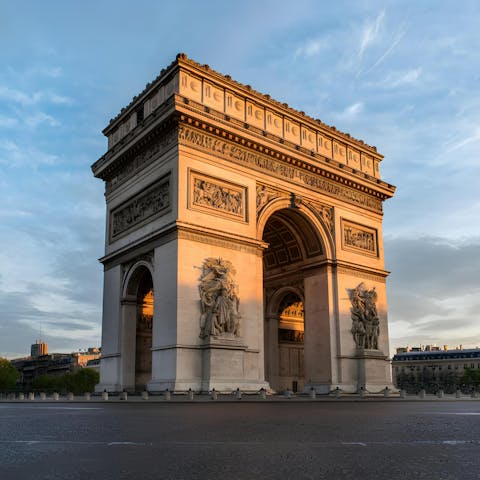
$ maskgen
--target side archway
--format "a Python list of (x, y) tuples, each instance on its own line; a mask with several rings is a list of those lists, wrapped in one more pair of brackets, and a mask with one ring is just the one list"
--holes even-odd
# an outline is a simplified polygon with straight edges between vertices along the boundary
[(152, 332), (154, 313), (154, 296), (153, 279), (151, 267), (148, 263), (142, 261), (132, 266), (126, 274), (123, 287), (122, 306), (122, 360), (124, 368), (124, 375), (123, 384), (126, 389), (132, 391), (144, 390), (152, 377)]

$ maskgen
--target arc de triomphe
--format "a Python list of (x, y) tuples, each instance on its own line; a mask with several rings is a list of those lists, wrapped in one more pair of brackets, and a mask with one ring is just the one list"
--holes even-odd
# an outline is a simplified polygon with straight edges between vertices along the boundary
[(104, 271), (103, 329), (100, 390), (196, 391), (270, 388), (275, 391), (316, 389), (320, 394), (337, 386), (352, 393), (363, 386), (372, 392), (391, 385), (388, 339), (386, 291), (382, 234), (382, 202), (393, 196), (394, 187), (380, 179), (379, 165), (383, 157), (372, 147), (262, 94), (180, 54), (103, 130), (108, 139), (108, 150), (92, 167), (95, 176), (105, 181), (107, 213)]

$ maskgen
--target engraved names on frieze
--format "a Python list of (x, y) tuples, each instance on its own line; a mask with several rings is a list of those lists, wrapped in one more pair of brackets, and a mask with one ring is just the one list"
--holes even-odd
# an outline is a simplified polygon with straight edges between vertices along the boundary
[(170, 181), (169, 177), (165, 177), (125, 202), (110, 213), (110, 240), (112, 241), (138, 227), (144, 223), (162, 214), (170, 208)]
[(362, 253), (377, 256), (378, 252), (377, 239), (377, 230), (372, 228), (342, 219), (342, 244), (344, 249), (356, 251), (358, 253)]
[(246, 221), (246, 187), (198, 173), (190, 170), (190, 208), (201, 210), (206, 209), (210, 214), (214, 212), (223, 216), (243, 221)]

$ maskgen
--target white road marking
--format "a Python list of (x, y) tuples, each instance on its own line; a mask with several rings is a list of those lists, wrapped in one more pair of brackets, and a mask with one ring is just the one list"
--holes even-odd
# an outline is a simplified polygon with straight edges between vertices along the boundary
[[(0, 444), (47, 445), (65, 445), (104, 446), (108, 447), (123, 446), (133, 446), (138, 447), (160, 445), (183, 446), (200, 446), (255, 446), (272, 445), (272, 442), (250, 442), (246, 441), (242, 442), (214, 441), (168, 441), (144, 442), (122, 441), (91, 441), (47, 440), (0, 440)], [(468, 440), (457, 439), (453, 440), (431, 440), (409, 441), (396, 441), (348, 442), (338, 441), (300, 442), (305, 446), (334, 446), (353, 447), (357, 446), (362, 447), (395, 446), (418, 446), (422, 445), (437, 446), (449, 446), (480, 445), (480, 440)], [(279, 446), (286, 445), (298, 445), (298, 442), (274, 442), (274, 444)]]

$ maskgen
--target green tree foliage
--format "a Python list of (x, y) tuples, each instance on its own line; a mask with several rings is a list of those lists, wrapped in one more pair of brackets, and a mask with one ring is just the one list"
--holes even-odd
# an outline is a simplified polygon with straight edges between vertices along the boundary
[(462, 379), (462, 382), (464, 385), (476, 388), (480, 387), (480, 370), (476, 369), (467, 368), (464, 372)]
[(83, 368), (72, 373), (68, 373), (60, 376), (50, 375), (42, 375), (35, 378), (33, 385), (34, 390), (52, 393), (53, 392), (58, 392), (62, 393), (71, 392), (75, 394), (82, 394), (86, 392), (92, 392), (95, 386), (99, 381), (99, 373), (95, 370), (88, 368)]
[(20, 375), (17, 369), (12, 365), (10, 361), (4, 358), (0, 358), (0, 391), (4, 391), (11, 390), (15, 389), (17, 381)]
[(87, 392), (92, 392), (96, 384), (99, 383), (99, 374), (96, 370), (88, 368), (83, 368), (78, 370), (74, 373), (64, 375), (66, 390), (75, 394), (79, 394)]
[(35, 378), (33, 382), (33, 389), (35, 390), (52, 393), (53, 392), (63, 392), (66, 388), (64, 379), (65, 375), (60, 376), (48, 375), (42, 375)]

